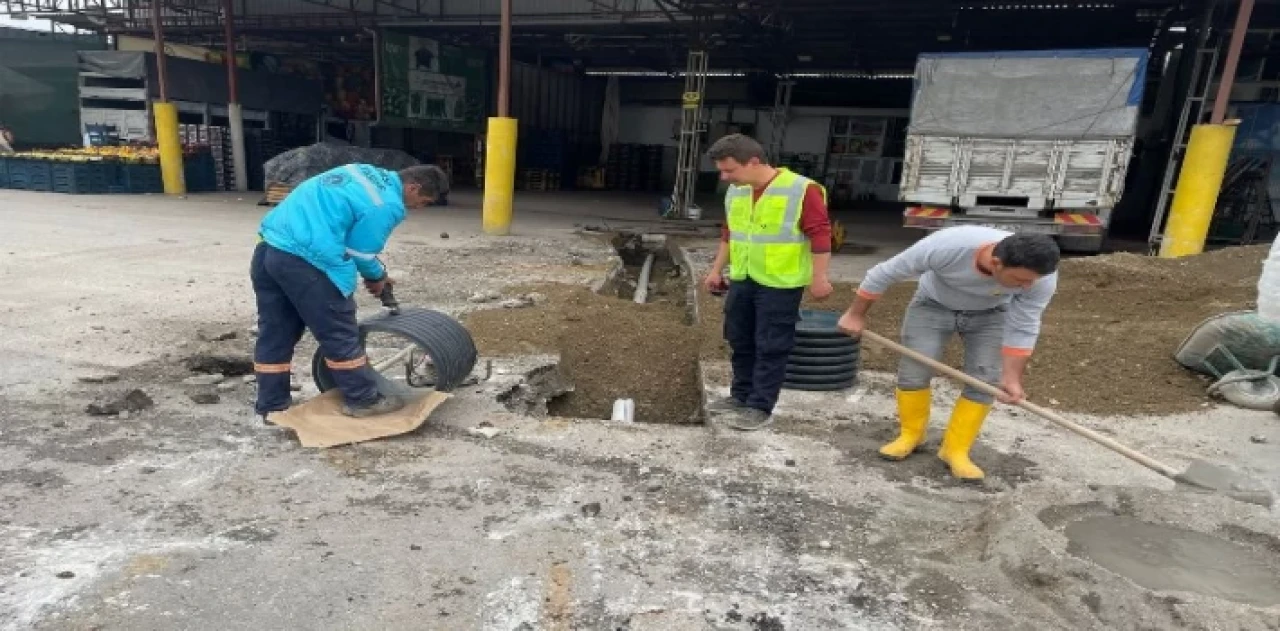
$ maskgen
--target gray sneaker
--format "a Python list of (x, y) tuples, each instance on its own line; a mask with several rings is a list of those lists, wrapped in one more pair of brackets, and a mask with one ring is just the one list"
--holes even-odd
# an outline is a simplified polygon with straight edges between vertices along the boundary
[(344, 403), (342, 410), (344, 415), (355, 418), (366, 418), (391, 413), (402, 409), (406, 404), (404, 400), (397, 396), (391, 395), (379, 395), (378, 399), (368, 404), (357, 406), (352, 406)]
[(740, 410), (746, 407), (744, 403), (732, 396), (728, 396), (711, 402), (706, 406), (706, 411), (712, 413), (722, 413)]
[(772, 423), (772, 418), (771, 414), (755, 408), (743, 408), (727, 416), (726, 421), (727, 425), (734, 429), (742, 431), (756, 431), (764, 428)]
[(256, 412), (253, 413), (252, 420), (255, 423), (259, 423), (265, 426), (275, 426), (275, 424), (267, 419), (269, 415), (285, 411), (283, 410), (276, 410), (264, 413)]

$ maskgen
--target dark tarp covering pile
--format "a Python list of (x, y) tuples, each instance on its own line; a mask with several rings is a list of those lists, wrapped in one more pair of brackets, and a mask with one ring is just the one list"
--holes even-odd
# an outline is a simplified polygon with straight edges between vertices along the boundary
[(390, 170), (399, 170), (420, 164), (417, 159), (402, 151), (391, 149), (372, 149), (355, 146), (339, 141), (330, 140), (284, 152), (269, 160), (264, 165), (265, 179), (268, 184), (282, 184), (293, 187), (307, 179), (330, 169), (348, 164), (359, 163), (369, 164)]

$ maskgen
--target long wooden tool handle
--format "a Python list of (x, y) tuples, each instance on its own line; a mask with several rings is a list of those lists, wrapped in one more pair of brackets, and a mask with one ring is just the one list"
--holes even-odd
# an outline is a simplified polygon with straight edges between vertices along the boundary
[[(1179, 473), (1168, 465), (1149, 457), (1097, 432), (1073, 422), (1050, 410), (1023, 400), (1017, 406), (1050, 421), (1135, 461), (1169, 478), (1175, 478)], [(1002, 390), (956, 369), (868, 330), (864, 330), (862, 336), (950, 377), (993, 396), (1003, 396)]]

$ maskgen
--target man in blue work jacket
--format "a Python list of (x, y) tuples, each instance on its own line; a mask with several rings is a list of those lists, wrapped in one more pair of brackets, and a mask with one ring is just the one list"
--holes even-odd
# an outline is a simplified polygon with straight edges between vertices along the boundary
[(365, 164), (351, 164), (326, 171), (303, 182), (263, 219), (251, 265), (251, 278), (257, 302), (259, 330), (254, 359), (258, 390), (255, 413), (264, 423), (268, 414), (287, 409), (291, 402), (290, 376), (293, 352), (305, 329), (311, 329), (344, 400), (343, 413), (358, 418), (398, 411), (405, 403), (396, 397), (380, 394), (359, 336), (354, 297), (358, 273), (370, 293), (377, 296), (390, 281), (382, 263), (377, 258), (393, 230), (403, 221), (407, 208), (424, 208), (448, 191), (448, 177), (436, 166), (416, 166), (396, 172)]

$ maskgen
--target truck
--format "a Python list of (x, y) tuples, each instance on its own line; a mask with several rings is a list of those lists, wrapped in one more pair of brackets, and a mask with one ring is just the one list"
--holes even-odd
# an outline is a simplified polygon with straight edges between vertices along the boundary
[(1014, 231), (1055, 235), (1064, 251), (1099, 252), (1110, 225), (1112, 212), (1121, 197), (1133, 151), (1148, 63), (1147, 49), (1083, 49), (1068, 50), (923, 54), (917, 60), (899, 198), (904, 203), (903, 226), (928, 230), (957, 225), (983, 225)]

